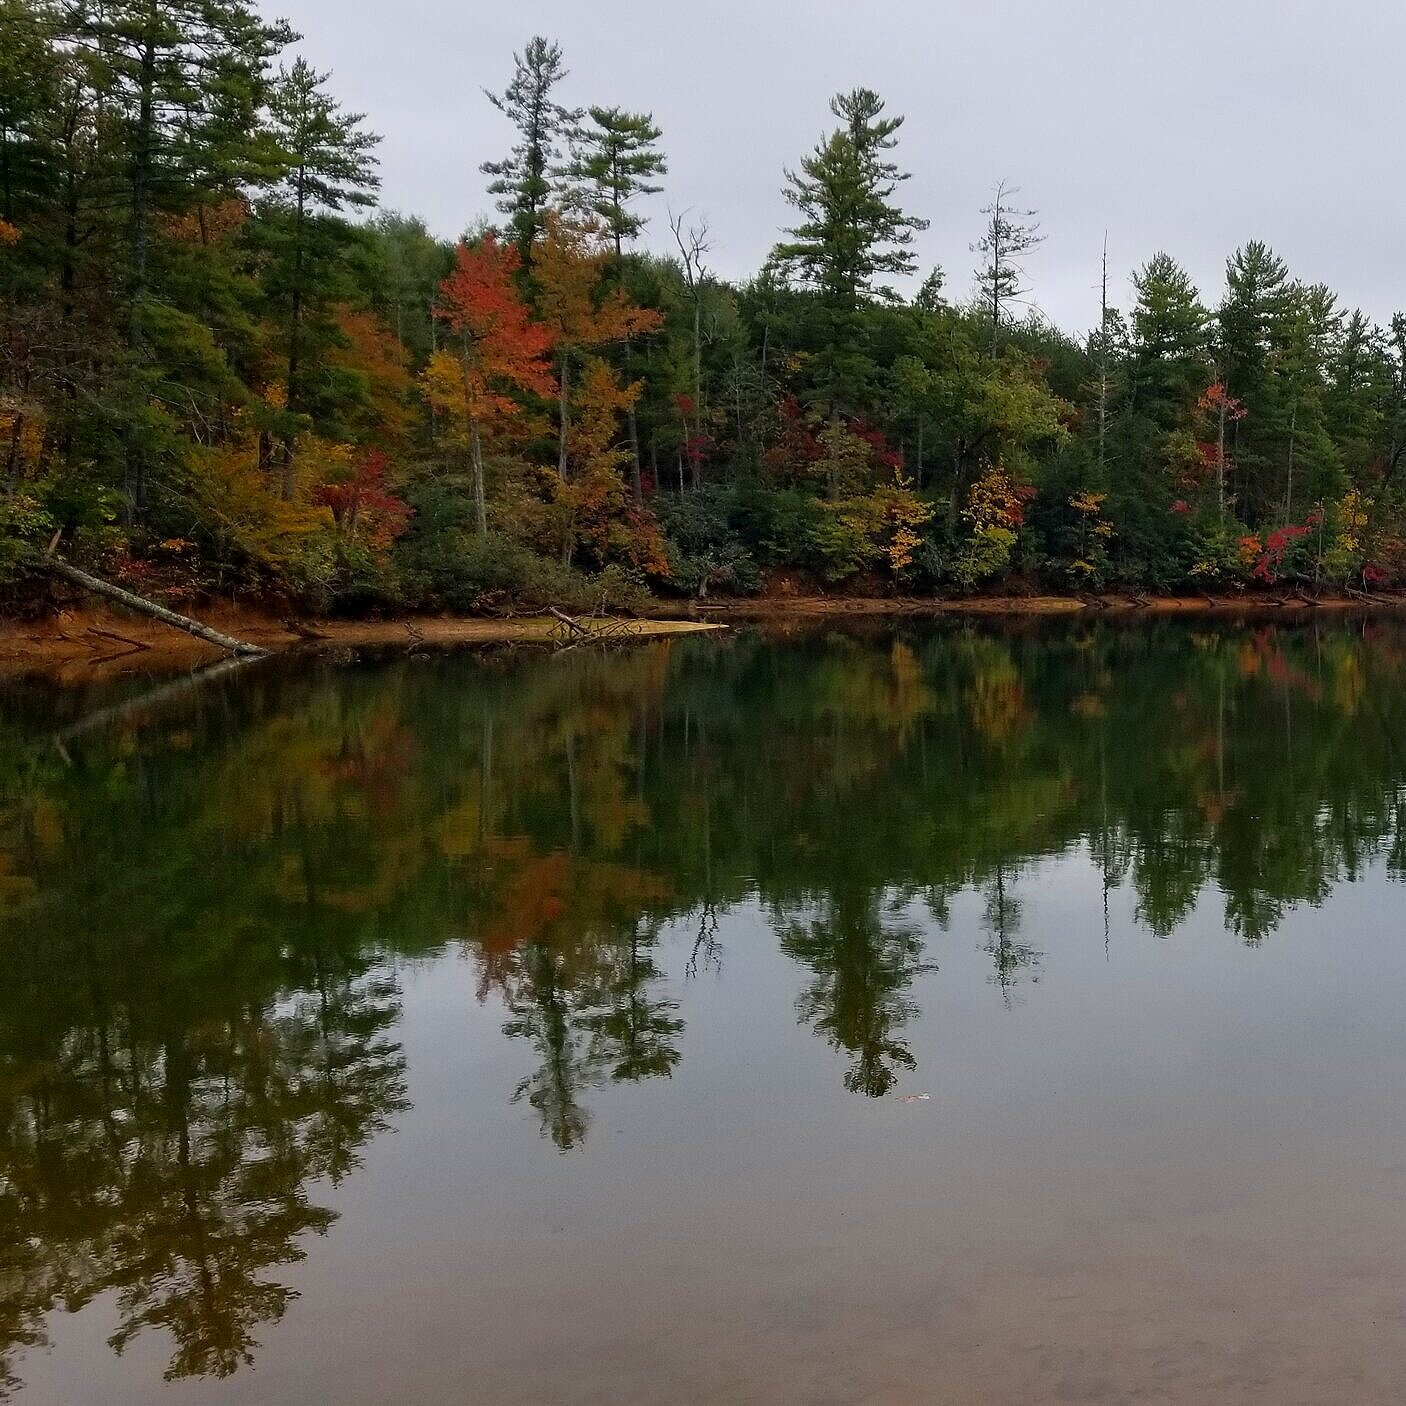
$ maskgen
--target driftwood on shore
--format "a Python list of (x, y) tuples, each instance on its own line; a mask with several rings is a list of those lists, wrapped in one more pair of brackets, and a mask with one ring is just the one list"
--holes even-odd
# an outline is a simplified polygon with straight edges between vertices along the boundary
[(96, 577), (49, 554), (39, 559), (39, 565), (59, 577), (139, 614), (143, 614), (185, 632), (237, 657), (257, 657), (268, 652), (260, 647), (224, 634), (189, 617), (182, 615), (132, 592)]

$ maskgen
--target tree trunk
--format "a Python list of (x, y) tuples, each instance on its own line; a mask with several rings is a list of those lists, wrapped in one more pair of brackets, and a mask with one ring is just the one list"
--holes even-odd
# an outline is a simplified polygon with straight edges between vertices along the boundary
[(480, 432), (477, 420), (472, 420), (470, 428), (474, 494), (479, 538), (486, 538), (488, 534), (484, 474)]
[[(642, 464), (635, 404), (631, 402), (627, 412), (628, 438), (631, 457), (631, 485), (634, 502), (638, 505), (642, 502)], [(626, 383), (632, 385), (632, 340), (627, 336), (624, 345)], [(619, 240), (617, 235), (617, 265), (620, 257), (618, 249)]]
[[(291, 413), (297, 413), (300, 408), (299, 380), (301, 356), (301, 324), (303, 308), (302, 282), (305, 211), (305, 175), (300, 169), (295, 225), (294, 268), (292, 281), (286, 395), (286, 408)], [(285, 435), (283, 447), (283, 463), (280, 489), (282, 500), (289, 501), (293, 497), (294, 475), (293, 470), (294, 458), (292, 437)]]
[(564, 482), (568, 476), (568, 395), (569, 353), (564, 349), (562, 355), (561, 371), (559, 381), (559, 475)]
[[(140, 93), (132, 172), (131, 286), (128, 328), (128, 347), (134, 355), (139, 352), (144, 340), (144, 302), (146, 297), (150, 179), (154, 140), (156, 64), (155, 41), (149, 31), (143, 46), (140, 62)], [(145, 464), (141, 448), (135, 442), (133, 433), (129, 429), (125, 451), (124, 490), (124, 524), (130, 528), (140, 522), (145, 506)]]
[(251, 657), (265, 655), (266, 650), (223, 634), (188, 617), (184, 616), (54, 558), (42, 558), (38, 564), (62, 578), (129, 609), (186, 632), (233, 655)]
[(1222, 400), (1218, 418), (1218, 438), (1217, 483), (1219, 518), (1224, 521), (1226, 510), (1226, 494), (1225, 490), (1226, 472), (1226, 455), (1225, 432), (1227, 409)]

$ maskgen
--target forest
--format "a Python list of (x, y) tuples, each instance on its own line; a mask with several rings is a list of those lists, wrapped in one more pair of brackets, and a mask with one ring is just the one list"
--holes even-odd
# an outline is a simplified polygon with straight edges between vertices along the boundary
[[(864, 86), (834, 96), (811, 152), (777, 154), (777, 243), (752, 278), (730, 283), (711, 267), (717, 235), (669, 186), (668, 139), (652, 119), (585, 94), (558, 45), (536, 36), (502, 62), (503, 84), (464, 115), (503, 137), (480, 190), (464, 191), (467, 230), (454, 242), (412, 214), (379, 208), (375, 120), (340, 105), (331, 78), (291, 50), (299, 37), (243, 0), (0, 0), (0, 591), (8, 609), (44, 596), (48, 553), (154, 597), (293, 601), (324, 612), (644, 607), (652, 599), (802, 590), (847, 593), (1368, 591), (1398, 583), (1406, 569), (1406, 493), (1396, 471), (1406, 447), (1406, 316), (1382, 325), (1291, 270), (1260, 238), (1229, 253), (1223, 289), (1204, 295), (1171, 253), (1154, 250), (1131, 276), (1131, 306), (1112, 305), (1107, 251), (1090, 250), (1090, 279), (1104, 286), (1099, 325), (1074, 335), (1036, 311), (1029, 262), (1042, 237), (1037, 214), (1004, 182), (972, 222), (971, 269), (921, 268), (915, 246), (926, 220), (903, 204), (902, 118)], [(665, 257), (642, 247), (642, 197), (673, 196)]]

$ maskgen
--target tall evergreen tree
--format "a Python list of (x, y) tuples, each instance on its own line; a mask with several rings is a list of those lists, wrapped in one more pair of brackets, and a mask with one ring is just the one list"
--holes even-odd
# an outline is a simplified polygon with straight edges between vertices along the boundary
[(28, 201), (38, 195), (48, 176), (44, 137), (45, 117), (55, 98), (54, 81), (59, 60), (53, 44), (59, 21), (49, 6), (32, 0), (0, 0), (0, 34), (5, 37), (0, 49), (0, 218), (13, 227), (26, 217)]
[(663, 187), (652, 183), (654, 178), (667, 172), (666, 158), (656, 145), (663, 133), (649, 114), (629, 113), (617, 107), (589, 107), (589, 123), (577, 131), (570, 162), (563, 172), (568, 200), (601, 221), (613, 240), (617, 261), (622, 257), (624, 245), (638, 237), (646, 221), (629, 207), (637, 197), (658, 193)]
[[(266, 97), (268, 68), (275, 55), (295, 37), (286, 24), (263, 22), (250, 0), (110, 0), (100, 5), (84, 1), (65, 12), (63, 40), (92, 68), (94, 86), (120, 121), (129, 225), (125, 265), (127, 341), (137, 375), (151, 365), (147, 308), (151, 291), (151, 254), (157, 215), (181, 213), (214, 188), (232, 193), (261, 168), (261, 134), (255, 115)], [(126, 444), (125, 505), (129, 524), (145, 513), (153, 423), (135, 387), (124, 429)]]
[(784, 232), (789, 236), (775, 247), (771, 259), (803, 285), (815, 289), (830, 320), (824, 345), (825, 368), (822, 389), (833, 412), (841, 395), (852, 394), (868, 368), (857, 344), (855, 315), (862, 303), (872, 300), (893, 301), (897, 295), (882, 279), (914, 272), (917, 263), (911, 247), (914, 233), (927, 228), (927, 221), (905, 214), (894, 200), (899, 184), (910, 177), (886, 154), (895, 148), (903, 117), (883, 117), (885, 104), (874, 91), (862, 87), (833, 97), (829, 108), (842, 124), (803, 158), (800, 171), (786, 171), (785, 199), (800, 213), (799, 223)]
[[(656, 146), (662, 134), (650, 114), (629, 113), (619, 108), (590, 107), (590, 123), (578, 131), (573, 147), (573, 159), (565, 174), (568, 199), (604, 224), (614, 243), (617, 276), (621, 276), (624, 245), (638, 236), (646, 221), (629, 207), (637, 197), (657, 193), (663, 188), (652, 181), (667, 171), (666, 159)], [(633, 494), (637, 503), (641, 497), (642, 469), (636, 408), (633, 400), (627, 412)], [(627, 337), (623, 348), (624, 366), (627, 382), (633, 379), (633, 344)]]
[(521, 54), (514, 54), (515, 75), (500, 96), (484, 90), (491, 103), (512, 122), (520, 138), (505, 159), (483, 163), (481, 171), (493, 177), (487, 191), (496, 197), (499, 210), (506, 215), (525, 268), (530, 268), (533, 248), (541, 229), (542, 215), (552, 194), (552, 178), (583, 111), (565, 107), (554, 99), (553, 92), (567, 76), (560, 45), (535, 35)]
[(1170, 255), (1159, 251), (1131, 278), (1136, 299), (1130, 317), (1130, 344), (1128, 349), (1129, 391), (1133, 409), (1140, 417), (1151, 420), (1159, 430), (1171, 429), (1184, 420), (1199, 393), (1205, 388), (1210, 371), (1208, 331), (1211, 318), (1187, 272)]
[[(271, 213), (275, 215), (275, 263), (271, 273), (282, 304), (286, 338), (286, 404), (290, 415), (297, 416), (317, 407), (308, 358), (314, 349), (307, 325), (310, 311), (315, 315), (326, 313), (328, 276), (346, 246), (349, 232), (343, 223), (331, 217), (346, 209), (371, 206), (379, 183), (374, 152), (380, 138), (363, 129), (364, 115), (344, 112), (325, 89), (328, 75), (318, 73), (300, 57), (290, 69), (282, 69), (269, 102), (274, 137), (287, 165), (273, 199)], [(292, 496), (292, 425), (284, 430), (281, 485), (284, 498)]]

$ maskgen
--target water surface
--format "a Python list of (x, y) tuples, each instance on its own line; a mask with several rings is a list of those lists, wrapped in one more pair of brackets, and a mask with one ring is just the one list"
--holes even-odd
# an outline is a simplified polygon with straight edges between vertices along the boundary
[(11, 689), (0, 704), (0, 1391), (23, 1403), (436, 1403), (1394, 1402), (1406, 1399), (1406, 963), (1400, 879), (1406, 868), (1406, 633), (1394, 625), (1325, 621), (1304, 626), (908, 626), (667, 640), (609, 653), (503, 653), (260, 666), (148, 700)]

